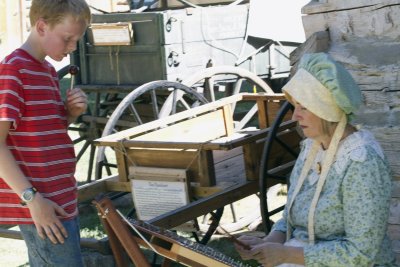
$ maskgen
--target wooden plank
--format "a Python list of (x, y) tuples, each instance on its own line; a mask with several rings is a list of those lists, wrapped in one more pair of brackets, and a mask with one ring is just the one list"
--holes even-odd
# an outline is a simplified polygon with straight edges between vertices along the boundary
[[(176, 262), (179, 262), (179, 255), (175, 254), (176, 253), (171, 252), (169, 248), (166, 248), (161, 245), (157, 244), (155, 244), (152, 242), (151, 244), (156, 250), (158, 252), (165, 257), (172, 260)], [(141, 246), (146, 248), (151, 249), (147, 243), (142, 239), (136, 236), (132, 236), (135, 241)], [(169, 244), (168, 242), (167, 244)]]
[(194, 117), (198, 115), (221, 107), (227, 104), (231, 104), (238, 101), (242, 99), (242, 94), (237, 94), (232, 96), (216, 101), (202, 105), (198, 107), (185, 111), (180, 112), (176, 114), (171, 115), (165, 118), (153, 121), (110, 135), (94, 140), (94, 145), (109, 146), (114, 146), (124, 139), (129, 139), (142, 133), (156, 129), (178, 121)]
[(267, 113), (267, 102), (260, 99), (258, 99), (257, 102), (258, 112), (259, 128), (262, 129), (268, 128), (270, 124), (269, 123)]
[(184, 142), (196, 142), (200, 144), (219, 137), (227, 135), (227, 131), (233, 132), (233, 121), (230, 126), (225, 125), (225, 110), (219, 109), (217, 111), (211, 112), (183, 121), (177, 123), (161, 129), (129, 139), (132, 141), (142, 141), (173, 142), (177, 141)]
[(246, 178), (249, 180), (258, 180), (259, 178), (260, 161), (261, 157), (261, 152), (263, 151), (264, 143), (258, 143), (255, 142), (244, 145), (243, 146), (243, 151), (245, 166)]
[(242, 147), (238, 147), (228, 150), (213, 150), (213, 155), (214, 163), (215, 165), (226, 160), (230, 159), (243, 154)]
[(258, 93), (241, 93), (242, 97), (242, 100), (246, 101), (249, 100), (256, 101), (260, 100), (264, 101), (279, 100), (284, 100), (286, 99), (284, 94), (282, 93), (275, 93), (273, 94), (262, 92)]
[[(107, 234), (112, 237), (111, 243), (113, 252), (120, 260), (120, 262), (124, 262), (124, 256), (121, 249), (123, 247), (125, 252), (127, 253), (129, 257), (136, 266), (151, 267), (148, 261), (136, 242), (131, 238), (130, 230), (121, 217), (113, 207), (111, 200), (107, 198), (104, 198), (99, 201), (93, 201), (99, 213), (99, 217), (101, 220), (107, 231)], [(127, 265), (121, 265), (122, 267)]]
[(245, 169), (245, 165), (243, 157), (243, 154), (238, 154), (237, 156), (228, 158), (226, 160), (219, 162), (215, 165), (215, 172), (218, 186), (224, 186), (227, 184), (240, 184), (246, 181)]
[(170, 150), (164, 149), (129, 149), (127, 152), (127, 157), (131, 159), (129, 162), (130, 166), (152, 167), (184, 169), (188, 171), (188, 176), (189, 182), (197, 183), (201, 186), (210, 186), (215, 185), (215, 177), (212, 159), (212, 154), (210, 151), (184, 150), (174, 149)]
[[(235, 138), (230, 138), (222, 137), (215, 140), (210, 141), (206, 143), (200, 144), (196, 142), (181, 142), (177, 141), (172, 143), (164, 142), (150, 141), (152, 142), (141, 141), (137, 141), (125, 140), (120, 142), (127, 148), (131, 147), (156, 148), (185, 149), (197, 149), (201, 148), (207, 150), (229, 150), (257, 140), (263, 138), (267, 136), (270, 128), (266, 128), (261, 130), (245, 132), (244, 130), (242, 134), (238, 134)], [(287, 121), (281, 124), (279, 131), (282, 131), (296, 127), (297, 122), (293, 121)]]
[(131, 187), (130, 182), (112, 181), (107, 181), (106, 183), (107, 191), (110, 192), (131, 192)]
[(164, 181), (177, 181), (181, 182), (187, 180), (187, 170), (185, 169), (168, 168), (148, 167), (135, 166), (131, 166), (129, 169), (130, 178), (133, 179), (147, 180)]
[(205, 256), (205, 255), (200, 254), (192, 250), (179, 245), (173, 244), (171, 251), (179, 255), (184, 255), (186, 259), (187, 258), (192, 260), (195, 264), (191, 266), (196, 267), (205, 267), (209, 266), (218, 267), (228, 267), (228, 265)]
[[(232, 106), (230, 105), (226, 105), (222, 107), (223, 115), (223, 121), (225, 126), (225, 130), (226, 136), (231, 136), (234, 132), (234, 123), (233, 119)], [(212, 128), (206, 128), (209, 130)], [(207, 127), (211, 127), (209, 126), (207, 125)], [(218, 137), (220, 137), (219, 135)]]
[(90, 183), (87, 183), (78, 187), (78, 202), (80, 203), (93, 200), (99, 194), (107, 192), (106, 183), (107, 180), (119, 179), (118, 178), (117, 176), (109, 176), (111, 177), (106, 177), (100, 180), (97, 180)]
[(198, 173), (199, 176), (198, 181), (200, 186), (212, 186), (216, 185), (215, 169), (214, 168), (213, 156), (212, 151), (208, 150), (201, 150), (198, 158), (197, 159), (199, 172)]
[(128, 169), (129, 163), (125, 161), (129, 158), (125, 157), (126, 153), (126, 151), (124, 147), (120, 144), (116, 147), (115, 151), (117, 166), (119, 176), (119, 181), (122, 182), (127, 182), (129, 181), (128, 176)]
[(193, 188), (192, 186), (192, 192), (193, 196), (200, 198), (206, 197), (211, 195), (222, 191), (224, 189), (219, 186), (205, 187), (198, 186), (194, 186)]

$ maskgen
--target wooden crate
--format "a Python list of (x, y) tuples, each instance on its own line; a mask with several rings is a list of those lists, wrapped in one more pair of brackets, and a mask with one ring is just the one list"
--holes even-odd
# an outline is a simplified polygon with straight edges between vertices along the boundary
[[(226, 161), (233, 157), (241, 157), (242, 163), (232, 162), (231, 167), (244, 166), (244, 180), (257, 180), (259, 175), (259, 166), (264, 140), (268, 133), (268, 128), (274, 120), (277, 112), (284, 100), (283, 95), (279, 94), (270, 95), (263, 93), (258, 94), (240, 94), (229, 97), (189, 110), (172, 115), (166, 118), (146, 123), (96, 140), (97, 145), (113, 147), (116, 154), (118, 169), (118, 182), (123, 183), (129, 183), (130, 179), (134, 179), (133, 170), (137, 167), (155, 168), (158, 173), (160, 168), (182, 170), (186, 171), (189, 184), (193, 187), (203, 188), (203, 193), (197, 194), (207, 194), (207, 188), (217, 186), (217, 180), (215, 166), (220, 162)], [(252, 127), (236, 130), (232, 105), (237, 105), (242, 102), (248, 102), (252, 105), (257, 105), (258, 110), (256, 114), (259, 128)], [(298, 139), (292, 145), (297, 146)]]

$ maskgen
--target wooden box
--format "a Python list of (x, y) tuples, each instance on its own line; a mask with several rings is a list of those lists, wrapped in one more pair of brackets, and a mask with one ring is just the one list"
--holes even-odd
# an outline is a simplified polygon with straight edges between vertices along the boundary
[[(277, 112), (284, 100), (283, 95), (279, 94), (270, 95), (261, 93), (262, 94), (240, 94), (229, 97), (169, 116), (163, 119), (153, 121), (95, 140), (96, 145), (113, 147), (116, 154), (118, 169), (118, 183), (129, 183), (130, 179), (134, 179), (134, 170), (138, 167), (155, 168), (158, 174), (160, 168), (179, 170), (185, 171), (190, 186), (194, 191), (194, 195), (201, 196), (208, 195), (216, 190), (215, 188), (219, 183), (232, 184), (241, 181), (258, 180), (260, 162), (264, 141), (268, 133), (269, 127), (275, 118)], [(252, 127), (237, 129), (232, 108), (243, 102), (247, 102), (257, 107), (256, 117), (258, 128)], [(298, 146), (298, 140), (294, 140), (293, 146)], [(279, 151), (276, 151), (276, 159), (280, 158)], [(290, 119), (289, 113), (286, 118)]]

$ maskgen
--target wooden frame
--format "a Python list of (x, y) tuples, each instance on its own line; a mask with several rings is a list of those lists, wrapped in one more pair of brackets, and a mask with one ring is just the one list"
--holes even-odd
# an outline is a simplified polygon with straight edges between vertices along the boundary
[[(189, 171), (190, 193), (197, 199), (182, 207), (166, 213), (149, 220), (151, 224), (168, 229), (174, 228), (203, 215), (248, 196), (259, 192), (259, 173), (261, 156), (266, 138), (269, 133), (271, 124), (284, 100), (284, 96), (280, 94), (269, 95), (264, 93), (251, 94), (245, 93), (232, 96), (166, 117), (162, 119), (150, 122), (95, 140), (96, 145), (109, 146), (115, 149), (118, 159), (119, 175), (98, 180), (92, 190), (89, 184), (80, 189), (80, 202), (102, 192), (113, 191), (131, 191), (130, 183), (129, 164), (136, 161), (136, 166), (143, 166), (136, 158), (128, 158), (136, 153), (156, 153), (151, 157), (147, 156), (149, 162), (154, 162), (158, 166), (145, 166), (152, 168), (176, 168), (176, 166), (160, 166), (160, 151), (175, 151), (179, 154), (185, 151), (199, 151), (200, 158), (196, 161), (196, 166), (207, 166), (215, 172), (213, 174), (216, 178), (216, 185), (202, 185), (198, 182), (192, 180)], [(196, 140), (170, 140), (172, 135), (166, 135), (162, 141), (158, 139), (156, 131), (160, 130), (167, 133), (172, 130), (166, 128), (198, 118), (202, 115), (215, 112), (220, 115), (219, 119), (223, 119), (225, 130), (224, 136), (217, 136), (213, 139), (200, 141)], [(240, 101), (249, 101), (257, 104), (259, 124), (266, 128), (249, 131), (230, 131), (229, 123), (233, 123), (231, 107)], [(278, 150), (274, 150), (269, 159), (269, 173), (276, 174), (290, 172), (294, 156), (277, 146)], [(278, 131), (277, 137), (289, 147), (297, 151), (299, 147), (299, 138), (296, 128), (296, 122), (290, 120), (291, 116), (289, 111)], [(267, 186), (282, 182), (271, 179)], [(169, 155), (168, 160), (183, 158)], [(150, 141), (140, 137), (146, 134)], [(226, 118), (220, 114), (230, 115)], [(224, 132), (219, 129), (220, 134)]]
[[(267, 136), (269, 126), (273, 120), (284, 98), (282, 94), (271, 95), (263, 93), (257, 94), (241, 94), (235, 95), (157, 120), (141, 125), (95, 140), (95, 145), (109, 146), (114, 148), (116, 155), (120, 182), (125, 183), (132, 177), (129, 170), (132, 165), (146, 167), (182, 169), (187, 170), (189, 180), (192, 186), (213, 187), (217, 185), (214, 166), (214, 151), (230, 151), (240, 146), (243, 151), (244, 162), (247, 180), (258, 180), (259, 161), (262, 148), (258, 142)], [(256, 103), (259, 111), (258, 118), (261, 129), (256, 130), (235, 132), (231, 106), (240, 101), (248, 101)]]

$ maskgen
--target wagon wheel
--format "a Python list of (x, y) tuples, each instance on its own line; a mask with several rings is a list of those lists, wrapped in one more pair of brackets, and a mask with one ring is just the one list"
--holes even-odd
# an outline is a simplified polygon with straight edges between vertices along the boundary
[[(217, 66), (213, 67), (207, 68), (183, 80), (182, 83), (199, 91), (203, 91), (204, 96), (210, 101), (214, 101), (224, 97), (246, 92), (254, 93), (261, 92), (271, 94), (275, 93), (267, 83), (255, 74), (243, 68), (228, 66)], [(257, 104), (244, 101), (239, 101), (241, 102), (233, 104), (232, 109), (234, 114), (235, 126), (235, 130), (239, 130), (251, 126), (257, 127), (259, 126), (255, 116), (258, 111)]]
[(270, 217), (284, 209), (284, 205), (277, 208), (271, 211), (268, 209), (267, 196), (267, 192), (268, 188), (275, 184), (282, 183), (289, 185), (289, 176), (299, 152), (299, 143), (303, 138), (301, 134), (298, 130), (295, 121), (291, 120), (293, 110), (293, 106), (287, 100), (280, 109), (271, 127), (264, 144), (262, 156), (260, 164), (260, 174), (259, 178), (260, 188), (260, 210), (262, 218), (262, 225), (266, 233), (270, 232), (272, 225)]
[[(119, 103), (121, 99), (116, 99), (114, 94), (107, 93), (100, 100), (100, 94), (97, 95), (95, 100), (89, 97), (89, 101), (87, 110), (85, 113), (78, 117), (76, 121), (68, 127), (69, 133), (72, 133), (71, 137), (77, 153), (76, 157), (77, 159), (77, 170), (88, 162), (87, 170), (87, 182), (90, 182), (92, 177), (93, 167), (95, 160), (96, 147), (93, 145), (93, 141), (101, 136), (102, 130), (106, 122), (107, 118), (111, 113), (116, 105), (115, 103)], [(60, 69), (57, 73), (60, 82), (61, 90), (64, 94), (67, 89), (65, 84), (62, 81), (69, 73), (70, 64)], [(93, 101), (99, 102), (101, 104), (96, 105)], [(82, 162), (86, 163), (81, 165)], [(68, 89), (70, 85), (68, 84)]]
[[(94, 159), (94, 149), (91, 145), (91, 142), (94, 138), (94, 136), (98, 136), (102, 133), (95, 133), (94, 130), (90, 128), (90, 124), (82, 120), (83, 116), (88, 115), (90, 116), (92, 112), (88, 104), (88, 109), (84, 115), (79, 117), (74, 124), (68, 126), (69, 131), (77, 132), (76, 136), (72, 137), (74, 145), (81, 144), (81, 148), (77, 154), (76, 158), (78, 163), (89, 148), (90, 150), (90, 155), (89, 166), (89, 178), (91, 171), (92, 167), (92, 163), (91, 163)], [(57, 72), (58, 77), (60, 81), (60, 87), (61, 85), (61, 80), (65, 78), (69, 73), (70, 65), (66, 65)], [(66, 90), (66, 88), (62, 88), (62, 91)]]
[[(190, 109), (208, 102), (201, 94), (194, 91), (190, 88), (179, 83), (166, 81), (154, 81), (145, 84), (137, 88), (126, 96), (120, 103), (109, 118), (102, 133), (102, 137), (154, 120), (162, 118), (181, 111)], [(107, 175), (111, 175), (111, 168), (116, 168), (116, 164), (110, 162), (107, 158), (106, 147), (99, 147), (96, 158), (95, 178), (100, 180), (103, 176), (103, 170), (107, 170)], [(169, 113), (165, 112), (164, 106), (168, 106)]]
[[(262, 79), (255, 74), (245, 69), (231, 66), (218, 66), (207, 68), (183, 80), (182, 83), (193, 88), (203, 92), (204, 96), (211, 101), (219, 100), (218, 99), (240, 93), (247, 92), (255, 93), (256, 92), (262, 92), (270, 94), (274, 94), (274, 90)], [(243, 101), (238, 102), (232, 108), (234, 114), (235, 126), (235, 130), (239, 130), (251, 126), (259, 128), (256, 115), (258, 111), (257, 104)], [(236, 218), (233, 202), (230, 206), (234, 223), (228, 225), (224, 225), (224, 228), (230, 232), (234, 232), (243, 228), (250, 224), (254, 219), (254, 214), (247, 214), (241, 218)], [(209, 229), (207, 224), (200, 228)], [(225, 90), (217, 90), (222, 88)], [(275, 89), (275, 91), (279, 91), (279, 89)]]
[[(229, 66), (217, 66), (213, 67), (207, 68), (195, 74), (184, 79), (182, 83), (193, 88), (203, 88), (205, 97), (210, 101), (214, 101), (220, 98), (244, 92), (264, 92), (272, 94), (275, 93), (268, 84), (254, 73), (242, 68)], [(220, 92), (215, 93), (216, 89), (220, 89)]]
[[(207, 103), (207, 100), (200, 94), (190, 88), (180, 83), (165, 81), (155, 81), (142, 85), (126, 96), (113, 112), (104, 129), (102, 136), (106, 136), (122, 130), (128, 126), (133, 127), (153, 120), (162, 118), (176, 113), (185, 110)], [(99, 147), (97, 155), (96, 166), (96, 178), (100, 180), (104, 168), (110, 176), (111, 173), (110, 168), (116, 167), (116, 164), (109, 161), (107, 156), (106, 147)], [(204, 244), (207, 243), (217, 226), (222, 215), (223, 208), (211, 213), (213, 220), (206, 234), (200, 239), (195, 235), (197, 241)], [(134, 124), (129, 125), (128, 118)], [(147, 99), (150, 102), (143, 102)], [(145, 108), (145, 110), (140, 109)]]

